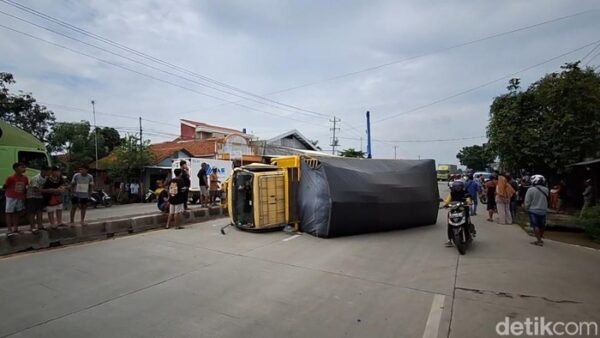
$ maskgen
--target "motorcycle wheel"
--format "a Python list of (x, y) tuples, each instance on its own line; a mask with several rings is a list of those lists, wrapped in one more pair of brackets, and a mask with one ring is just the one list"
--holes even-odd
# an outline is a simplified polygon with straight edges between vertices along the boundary
[(109, 201), (105, 201), (104, 204), (105, 207), (111, 207), (113, 203), (112, 200), (107, 200)]
[(460, 254), (463, 255), (466, 253), (466, 244), (463, 238), (463, 233), (461, 230), (460, 232), (454, 233), (454, 240), (453, 238), (454, 244)]
[(481, 195), (480, 198), (480, 202), (483, 204), (487, 204), (487, 196), (485, 195)]

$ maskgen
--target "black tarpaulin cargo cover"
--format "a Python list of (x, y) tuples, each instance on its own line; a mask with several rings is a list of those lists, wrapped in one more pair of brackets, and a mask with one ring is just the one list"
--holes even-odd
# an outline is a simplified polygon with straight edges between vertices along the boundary
[(319, 158), (321, 164), (312, 169), (306, 162), (302, 161), (301, 168), (301, 177), (297, 197), (302, 231), (320, 237), (334, 237), (381, 231), (386, 231), (436, 223), (439, 203), (439, 195), (436, 177), (435, 162), (431, 160), (389, 160), (332, 158)]

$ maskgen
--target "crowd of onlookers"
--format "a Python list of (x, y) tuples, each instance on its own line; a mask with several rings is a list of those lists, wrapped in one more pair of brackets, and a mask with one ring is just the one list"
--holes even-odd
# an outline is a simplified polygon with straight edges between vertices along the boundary
[(15, 163), (13, 166), (14, 174), (8, 177), (4, 183), (6, 220), (8, 235), (11, 236), (19, 232), (18, 226), (22, 217), (26, 215), (32, 232), (36, 233), (45, 227), (42, 214), (47, 213), (50, 228), (67, 227), (63, 222), (63, 214), (64, 204), (67, 199), (72, 206), (70, 212), (70, 226), (74, 226), (76, 211), (80, 209), (80, 224), (85, 226), (85, 219), (88, 201), (93, 188), (94, 182), (92, 175), (88, 173), (89, 168), (85, 166), (81, 167), (71, 180), (66, 180), (62, 173), (61, 168), (57, 166), (51, 167), (45, 166), (41, 168), (40, 173), (30, 179), (25, 174), (27, 167), (22, 163)]
[[(167, 229), (173, 226), (177, 229), (181, 228), (180, 223), (181, 214), (188, 209), (189, 195), (191, 184), (190, 168), (185, 160), (181, 160), (179, 168), (174, 170), (174, 178), (169, 177), (164, 181), (157, 182), (158, 188), (154, 191), (158, 198), (157, 206), (162, 211), (169, 214), (166, 226)], [(200, 194), (200, 204), (204, 207), (215, 204), (217, 200), (222, 198), (220, 182), (216, 168), (210, 169), (207, 163), (202, 163), (201, 168), (197, 174), (199, 180)]]
[[(546, 221), (546, 216), (549, 208), (553, 209), (558, 213), (563, 213), (567, 197), (567, 186), (562, 180), (550, 189), (546, 180), (542, 175), (524, 175), (518, 182), (509, 173), (501, 174), (495, 172), (487, 181), (483, 175), (476, 179), (470, 174), (465, 180), (465, 189), (472, 198), (471, 215), (477, 215), (478, 200), (485, 201), (488, 217), (487, 221), (494, 222), (494, 216), (499, 224), (511, 224), (516, 223), (517, 210), (519, 206), (523, 207), (528, 213), (530, 224), (536, 235), (536, 241), (531, 244), (543, 245), (543, 237)], [(586, 179), (583, 194), (583, 205), (580, 215), (593, 204), (594, 197), (591, 179)]]
[[(67, 208), (67, 203), (71, 204), (70, 213), (70, 227), (75, 224), (76, 210), (80, 210), (80, 224), (85, 225), (86, 210), (94, 187), (94, 179), (87, 166), (82, 166), (76, 174), (69, 181), (62, 173), (61, 168), (57, 166), (51, 167), (44, 166), (39, 173), (30, 179), (25, 174), (27, 167), (22, 163), (13, 164), (14, 174), (8, 177), (4, 183), (6, 206), (6, 220), (8, 235), (11, 236), (19, 232), (18, 226), (23, 216), (27, 217), (31, 232), (36, 233), (40, 230), (45, 229), (43, 213), (47, 213), (48, 225), (52, 229), (69, 226), (63, 222), (63, 210)], [(186, 161), (182, 160), (179, 168), (174, 170), (174, 177), (169, 176), (164, 180), (158, 181), (155, 193), (158, 200), (157, 205), (160, 210), (169, 214), (166, 226), (180, 228), (180, 222), (181, 214), (188, 209), (189, 196), (191, 183), (190, 170)], [(214, 205), (218, 200), (222, 200), (221, 185), (217, 173), (217, 169), (212, 170), (206, 163), (202, 163), (201, 168), (197, 174), (200, 188), (200, 202), (202, 206)]]

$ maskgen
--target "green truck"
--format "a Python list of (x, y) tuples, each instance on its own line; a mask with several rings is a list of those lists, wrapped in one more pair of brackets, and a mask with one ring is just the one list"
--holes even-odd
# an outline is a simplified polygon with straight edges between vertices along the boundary
[(440, 181), (448, 181), (452, 175), (456, 174), (458, 172), (458, 168), (457, 165), (447, 164), (441, 164), (437, 166), (437, 180)]
[[(31, 178), (37, 174), (42, 167), (50, 165), (50, 159), (44, 143), (32, 135), (20, 129), (10, 125), (4, 121), (0, 121), (0, 183), (3, 187), (6, 178), (13, 174), (12, 165), (17, 162), (21, 162), (27, 164), (27, 170), (26, 175)], [(0, 195), (0, 225), (4, 225), (5, 201), (3, 189)]]

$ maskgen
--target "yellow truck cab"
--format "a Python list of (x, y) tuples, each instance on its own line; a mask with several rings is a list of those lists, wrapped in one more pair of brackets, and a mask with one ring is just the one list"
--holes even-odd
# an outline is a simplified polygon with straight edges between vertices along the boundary
[(233, 173), (227, 184), (228, 211), (232, 224), (241, 229), (259, 231), (282, 227), (287, 224), (298, 224), (294, 198), (299, 179), (300, 157), (296, 156), (275, 158), (271, 165), (263, 164), (253, 164), (234, 169)]

